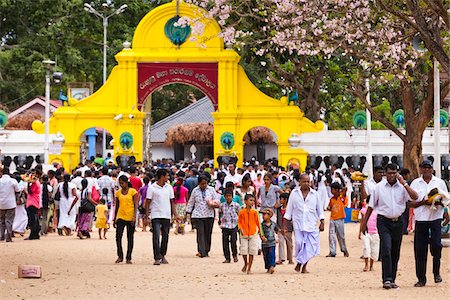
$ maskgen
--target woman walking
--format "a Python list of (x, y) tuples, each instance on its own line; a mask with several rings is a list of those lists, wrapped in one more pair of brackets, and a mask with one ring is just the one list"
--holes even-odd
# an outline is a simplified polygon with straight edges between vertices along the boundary
[(41, 196), (41, 200), (40, 204), (41, 204), (40, 210), (41, 220), (41, 226), (40, 235), (47, 235), (48, 231), (48, 218), (50, 207), (53, 201), (52, 194), (53, 189), (49, 183), (49, 179), (47, 175), (43, 175), (42, 178), (42, 184), (41, 182), (42, 189)]
[(208, 186), (208, 179), (202, 175), (198, 177), (198, 186), (193, 189), (191, 196), (189, 200), (186, 212), (187, 214), (191, 214), (191, 219), (193, 224), (197, 231), (197, 242), (198, 252), (197, 256), (202, 257), (208, 257), (211, 246), (211, 237), (213, 228), (215, 213), (214, 208), (218, 207), (218, 203), (215, 190), (213, 187)]
[(255, 189), (252, 185), (253, 183), (251, 179), (251, 177), (249, 173), (248, 173), (244, 175), (242, 179), (241, 187), (236, 189), (236, 194), (241, 197), (242, 203), (244, 203), (245, 195), (249, 194), (255, 196)]
[[(79, 210), (78, 219), (78, 232), (77, 234), (80, 239), (83, 239), (83, 237), (90, 238), (89, 230), (90, 228), (90, 224), (92, 217), (92, 213), (95, 208), (96, 203), (92, 199), (92, 194), (87, 187), (88, 187), (88, 182), (85, 177), (81, 182), (82, 187), (81, 196), (81, 202)], [(73, 202), (69, 212), (71, 211), (75, 203)]]
[(40, 197), (41, 189), (41, 185), (39, 180), (41, 173), (33, 169), (30, 174), (27, 180), (28, 181), (27, 186), (27, 198), (26, 207), (28, 218), (28, 226), (31, 230), (30, 235), (26, 240), (30, 240), (39, 239), (39, 233), (40, 229), (39, 222)]
[(70, 182), (70, 174), (65, 174), (63, 178), (63, 182), (58, 184), (56, 193), (59, 193), (59, 210), (58, 229), (64, 231), (66, 235), (71, 235), (73, 230), (75, 229), (75, 224), (78, 208), (72, 209), (78, 201), (78, 198), (76, 190), (76, 185)]
[(119, 263), (123, 262), (122, 238), (125, 227), (127, 232), (127, 246), (126, 263), (131, 264), (134, 241), (134, 237), (137, 208), (138, 210), (139, 197), (138, 193), (135, 189), (130, 187), (127, 176), (122, 174), (119, 178), (119, 185), (121, 189), (115, 193), (115, 208), (113, 226), (116, 230), (117, 259), (114, 263)]
[[(261, 206), (260, 210), (263, 210), (265, 208), (269, 208), (273, 210), (271, 211), (276, 211), (281, 205), (279, 202), (279, 195), (283, 193), (279, 186), (272, 184), (272, 176), (270, 173), (266, 173), (263, 178), (264, 180), (264, 186), (260, 186), (258, 193), (260, 197), (261, 201)], [(276, 223), (276, 215), (272, 216), (272, 221)]]
[(184, 236), (185, 231), (184, 231), (186, 219), (186, 206), (188, 198), (188, 189), (183, 186), (185, 174), (182, 170), (177, 173), (177, 180), (174, 187), (173, 186), (174, 192), (175, 199), (174, 197), (175, 208), (178, 218), (175, 222), (175, 226), (174, 235), (180, 233)]

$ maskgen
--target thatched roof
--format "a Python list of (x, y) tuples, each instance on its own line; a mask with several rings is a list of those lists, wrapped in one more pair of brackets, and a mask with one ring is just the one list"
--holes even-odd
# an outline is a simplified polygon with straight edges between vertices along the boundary
[[(167, 130), (166, 135), (165, 144), (168, 146), (172, 146), (175, 144), (187, 145), (192, 143), (199, 144), (205, 144), (212, 143), (214, 138), (214, 131), (212, 123), (191, 123), (187, 124), (174, 125)], [(254, 127), (246, 133), (243, 140), (247, 144), (255, 143), (262, 139), (267, 144), (275, 143), (274, 138), (268, 128), (264, 127)]]
[(28, 111), (14, 117), (9, 120), (8, 121), (5, 127), (5, 129), (10, 130), (31, 130), (33, 121), (37, 120), (44, 121), (44, 117), (42, 115), (35, 111)]
[(274, 138), (271, 133), (271, 132), (268, 128), (264, 127), (255, 127), (251, 129), (245, 134), (245, 135), (243, 139), (244, 141), (247, 145), (249, 144), (256, 143), (261, 139), (265, 142), (263, 143), (270, 144), (275, 143)]
[(212, 123), (190, 123), (188, 124), (184, 124), (176, 125), (171, 127), (167, 130), (166, 135), (165, 144), (169, 146), (173, 146), (175, 144), (180, 144), (184, 145), (192, 143), (199, 144), (207, 144), (213, 142), (213, 131), (214, 131)]

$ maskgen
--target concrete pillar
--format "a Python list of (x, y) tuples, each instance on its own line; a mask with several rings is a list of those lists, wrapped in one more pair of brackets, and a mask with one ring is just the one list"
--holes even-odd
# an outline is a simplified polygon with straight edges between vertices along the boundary
[(88, 148), (88, 158), (89, 160), (92, 156), (95, 157), (96, 157), (96, 137), (97, 135), (95, 126), (85, 131), (85, 135), (87, 136)]

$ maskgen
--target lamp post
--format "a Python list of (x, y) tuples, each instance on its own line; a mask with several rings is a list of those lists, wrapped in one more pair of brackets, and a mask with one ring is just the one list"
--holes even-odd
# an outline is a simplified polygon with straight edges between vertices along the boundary
[(43, 63), (44, 64), (46, 68), (45, 85), (45, 130), (44, 153), (44, 162), (45, 164), (49, 164), (49, 130), (50, 108), (50, 73), (52, 69), (55, 64), (55, 62), (51, 60), (44, 60)]
[[(366, 164), (367, 162), (368, 173), (370, 177), (373, 177), (373, 167), (372, 150), (371, 129), (371, 115), (370, 111), (366, 108), (366, 120), (367, 126), (366, 124), (368, 151)], [(367, 79), (366, 77), (365, 84), (367, 92), (366, 96), (366, 100), (370, 105), (370, 85), (368, 77)]]
[(433, 81), (434, 89), (434, 132), (435, 144), (434, 142), (435, 150), (434, 169), (436, 173), (436, 177), (441, 178), (441, 163), (440, 140), (440, 81), (439, 66), (438, 62), (435, 57), (433, 66), (434, 70), (434, 83)]
[[(128, 5), (124, 4), (116, 10), (111, 10), (113, 11), (109, 15), (105, 14), (109, 7), (109, 3), (105, 2), (101, 5), (105, 13), (100, 13), (89, 4), (87, 3), (84, 4), (84, 9), (88, 12), (102, 19), (103, 25), (103, 84), (105, 84), (107, 77), (107, 35), (108, 19), (113, 16), (119, 14), (123, 12), (127, 9)], [(106, 149), (106, 131), (107, 130), (103, 129), (103, 139), (102, 144), (103, 156), (105, 155)]]

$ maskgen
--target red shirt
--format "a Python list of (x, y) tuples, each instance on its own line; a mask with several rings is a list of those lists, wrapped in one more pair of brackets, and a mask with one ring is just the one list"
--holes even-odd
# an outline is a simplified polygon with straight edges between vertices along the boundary
[(33, 206), (37, 208), (38, 210), (40, 207), (40, 201), (41, 185), (39, 181), (38, 181), (31, 183), (30, 188), (31, 193), (28, 194), (27, 198), (26, 207)]
[(140, 178), (136, 177), (130, 177), (129, 180), (132, 186), (132, 188), (136, 190), (136, 191), (140, 191), (139, 190), (143, 185), (143, 184)]

